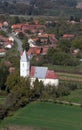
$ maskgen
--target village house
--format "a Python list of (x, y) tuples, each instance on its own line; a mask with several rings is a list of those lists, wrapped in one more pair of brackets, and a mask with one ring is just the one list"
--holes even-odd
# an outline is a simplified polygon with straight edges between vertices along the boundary
[(35, 47), (30, 47), (30, 48), (27, 53), (28, 56), (40, 55), (44, 55), (47, 54), (48, 50), (51, 46), (45, 45), (47, 46), (41, 46), (37, 47), (39, 46)]
[(36, 42), (33, 40), (35, 39), (29, 38), (28, 41), (30, 47), (36, 47)]
[(8, 40), (12, 42), (14, 42), (14, 39), (11, 35)]
[(21, 56), (20, 61), (20, 76), (23, 77), (29, 77), (31, 81), (31, 85), (33, 86), (33, 83), (36, 79), (37, 77), (39, 81), (42, 81), (45, 86), (48, 85), (54, 86), (58, 86), (59, 82), (59, 80), (57, 74), (53, 71), (55, 70), (48, 70), (48, 67), (44, 67), (34, 66), (30, 66), (30, 60), (26, 53), (26, 52), (25, 50)]
[(9, 25), (10, 24), (6, 21), (3, 22), (3, 27), (8, 27)]
[(44, 31), (42, 30), (46, 28), (45, 25), (36, 24), (22, 23), (23, 24), (20, 23), (18, 24), (14, 24), (11, 26), (12, 32), (21, 31), (23, 32), (21, 33), (25, 33), (26, 31), (30, 31), (32, 33), (36, 33), (38, 31), (39, 33), (39, 29), (40, 30)]
[(0, 48), (6, 48), (11, 49), (13, 47), (14, 43), (14, 38), (11, 37), (7, 38), (9, 37), (5, 37), (1, 35), (0, 36)]
[(0, 29), (2, 29), (3, 24), (0, 22)]
[(11, 27), (11, 29), (15, 30), (16, 29), (21, 29), (22, 28), (22, 24), (13, 24)]
[(54, 34), (49, 34), (45, 33), (43, 34), (39, 34), (38, 37), (39, 41), (44, 44), (46, 43), (49, 44), (56, 44), (57, 42), (57, 40)]
[(4, 49), (0, 49), (0, 57), (4, 57), (6, 54), (6, 50)]
[(62, 38), (67, 39), (72, 39), (76, 36), (73, 34), (63, 34)]
[(47, 54), (48, 50), (48, 49), (54, 47), (52, 48), (56, 48), (57, 44), (57, 39), (56, 39), (54, 34), (42, 34), (40, 35), (39, 35), (34, 38), (32, 38), (28, 39), (29, 47), (30, 47), (27, 53), (30, 57), (30, 54), (32, 56), (37, 55), (41, 55), (39, 54), (43, 55)]
[(47, 48), (51, 47), (55, 48), (57, 45), (58, 40), (56, 38), (54, 34), (42, 34), (40, 35), (39, 35), (34, 38), (29, 38), (28, 41), (30, 47), (42, 48), (46, 48), (47, 45)]
[(6, 42), (5, 44), (4, 42), (4, 47), (8, 49), (11, 49), (13, 46), (14, 45), (13, 42)]

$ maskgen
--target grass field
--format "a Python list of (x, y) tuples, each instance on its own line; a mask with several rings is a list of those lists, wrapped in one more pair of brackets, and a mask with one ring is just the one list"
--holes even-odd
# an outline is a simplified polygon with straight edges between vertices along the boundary
[(5, 101), (6, 97), (7, 96), (0, 96), (0, 104), (1, 104)]
[(73, 81), (82, 83), (82, 75), (78, 74), (73, 74), (60, 72), (57, 72), (58, 75), (60, 80)]
[(62, 105), (51, 103), (45, 103), (35, 102), (33, 103), (32, 103), (28, 105), (24, 108), (21, 109), (16, 112), (14, 116), (6, 118), (1, 124), (1, 126), (11, 125), (28, 126), (36, 127), (41, 128), (45, 128), (49, 130), (81, 130), (82, 128), (82, 108), (80, 107), (71, 106), (67, 105), (63, 105), (61, 104)]
[(76, 103), (81, 103), (82, 105), (82, 89), (77, 89), (73, 91), (71, 91), (70, 95), (66, 96), (64, 96), (60, 99), (62, 100), (69, 101)]

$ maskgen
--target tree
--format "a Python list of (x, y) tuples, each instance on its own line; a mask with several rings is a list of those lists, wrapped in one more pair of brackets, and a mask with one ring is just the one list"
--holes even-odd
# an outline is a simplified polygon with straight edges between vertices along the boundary
[(48, 61), (52, 62), (52, 57), (55, 51), (54, 48), (49, 48), (47, 54)]
[(70, 16), (69, 20), (72, 21), (74, 20), (74, 16)]
[(14, 16), (13, 18), (12, 16), (12, 24), (15, 24), (20, 23), (20, 20), (18, 16)]
[(28, 20), (29, 23), (32, 24), (34, 23), (34, 21), (33, 17), (30, 17)]
[(82, 37), (79, 37), (75, 39), (72, 41), (72, 46), (77, 49), (77, 48), (81, 50), (82, 50)]
[(29, 49), (29, 47), (28, 38), (25, 37), (23, 41), (22, 47), (24, 48), (22, 49), (28, 51)]
[[(19, 70), (20, 67), (19, 66), (21, 64), (19, 62), (20, 62), (20, 55), (18, 51), (17, 52), (15, 51), (16, 48), (12, 48), (12, 49), (6, 52), (5, 60), (10, 61), (11, 64), (12, 64), (13, 67), (15, 67), (15, 69)], [(15, 52), (14, 52), (15, 51)], [(14, 54), (13, 54), (14, 53)]]
[(59, 86), (56, 94), (57, 94), (57, 98), (58, 97), (66, 96), (70, 94), (69, 88), (63, 85), (61, 86)]
[(5, 84), (6, 86), (6, 90), (9, 92), (11, 92), (14, 88), (20, 81), (20, 76), (18, 72), (16, 71), (14, 72), (8, 76)]
[(45, 23), (45, 18), (43, 17), (42, 16), (39, 20), (39, 24), (40, 24), (44, 25)]
[(70, 52), (71, 47), (72, 45), (71, 46), (71, 41), (66, 39), (61, 39), (59, 42), (59, 43), (58, 47), (63, 51), (67, 53)]
[(16, 0), (13, 0), (13, 4), (16, 4), (17, 3)]
[(24, 37), (24, 35), (21, 31), (18, 35), (20, 39), (23, 39)]
[(4, 31), (0, 30), (0, 35), (5, 36), (3, 37), (7, 37), (7, 33)]
[(3, 119), (6, 115), (7, 117), (7, 110), (4, 106), (0, 104), (0, 119)]
[(5, 84), (7, 77), (9, 74), (8, 68), (2, 64), (0, 66), (0, 88), (1, 90), (5, 90), (6, 87)]
[(33, 84), (32, 95), (33, 93), (33, 98), (35, 98), (36, 99), (41, 97), (42, 95), (42, 93), (44, 86), (42, 81), (38, 82), (40, 81), (36, 78), (36, 79)]
[(27, 104), (30, 100), (31, 91), (30, 87), (31, 89), (30, 85), (30, 81), (29, 78), (24, 78), (19, 76), (18, 72), (14, 72), (13, 74), (8, 76), (6, 84), (7, 88), (7, 90), (9, 93), (9, 94), (5, 102), (5, 107), (6, 105), (7, 109), (13, 109), (13, 107), (17, 109), (17, 108), (22, 107)]
[(80, 62), (79, 61), (76, 57), (74, 57), (70, 54), (68, 54), (64, 52), (60, 51), (61, 52), (54, 52), (54, 53), (52, 57), (53, 64), (58, 65), (71, 66), (75, 66), (79, 65)]
[[(0, 15), (0, 22), (2, 20), (3, 21), (7, 20), (5, 19), (5, 15)], [(0, 4), (1, 4), (1, 3), (0, 2)]]
[(6, 7), (8, 6), (8, 2), (6, 0), (4, 3), (5, 8)]

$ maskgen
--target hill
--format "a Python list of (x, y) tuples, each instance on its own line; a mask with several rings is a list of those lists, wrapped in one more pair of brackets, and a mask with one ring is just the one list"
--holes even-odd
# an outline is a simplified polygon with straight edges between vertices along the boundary
[(30, 7), (33, 7), (30, 9), (30, 13), (33, 14), (36, 10), (38, 14), (39, 13), (43, 13), (43, 14), (48, 11), (51, 10), (63, 8), (71, 8), (72, 6), (72, 8), (76, 6), (77, 4), (78, 3), (74, 0), (44, 0), (46, 1), (42, 0), (30, 0)]
[(78, 9), (76, 9), (77, 1), (75, 0), (1, 0), (0, 3), (0, 13), (5, 14), (5, 13), (12, 14), (16, 14), (20, 15), (18, 14), (29, 15), (53, 15), (57, 16), (60, 15), (58, 16), (68, 15), (66, 14), (70, 15), (74, 13), (74, 11), (76, 15), (77, 14), (76, 11), (78, 12)]

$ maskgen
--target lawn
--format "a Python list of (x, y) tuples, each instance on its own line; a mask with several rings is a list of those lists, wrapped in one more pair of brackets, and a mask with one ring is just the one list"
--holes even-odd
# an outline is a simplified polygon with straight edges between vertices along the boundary
[(0, 104), (1, 104), (5, 101), (6, 97), (7, 96), (0, 96)]
[(80, 107), (71, 106), (67, 105), (51, 103), (34, 102), (28, 105), (24, 108), (21, 109), (16, 112), (14, 116), (6, 118), (1, 124), (3, 126), (10, 125), (29, 126), (41, 128), (46, 128), (48, 130), (81, 130), (82, 128), (82, 108)]
[(73, 91), (71, 91), (70, 95), (66, 96), (63, 96), (61, 100), (70, 101), (76, 103), (81, 103), (82, 105), (82, 89), (77, 89)]

